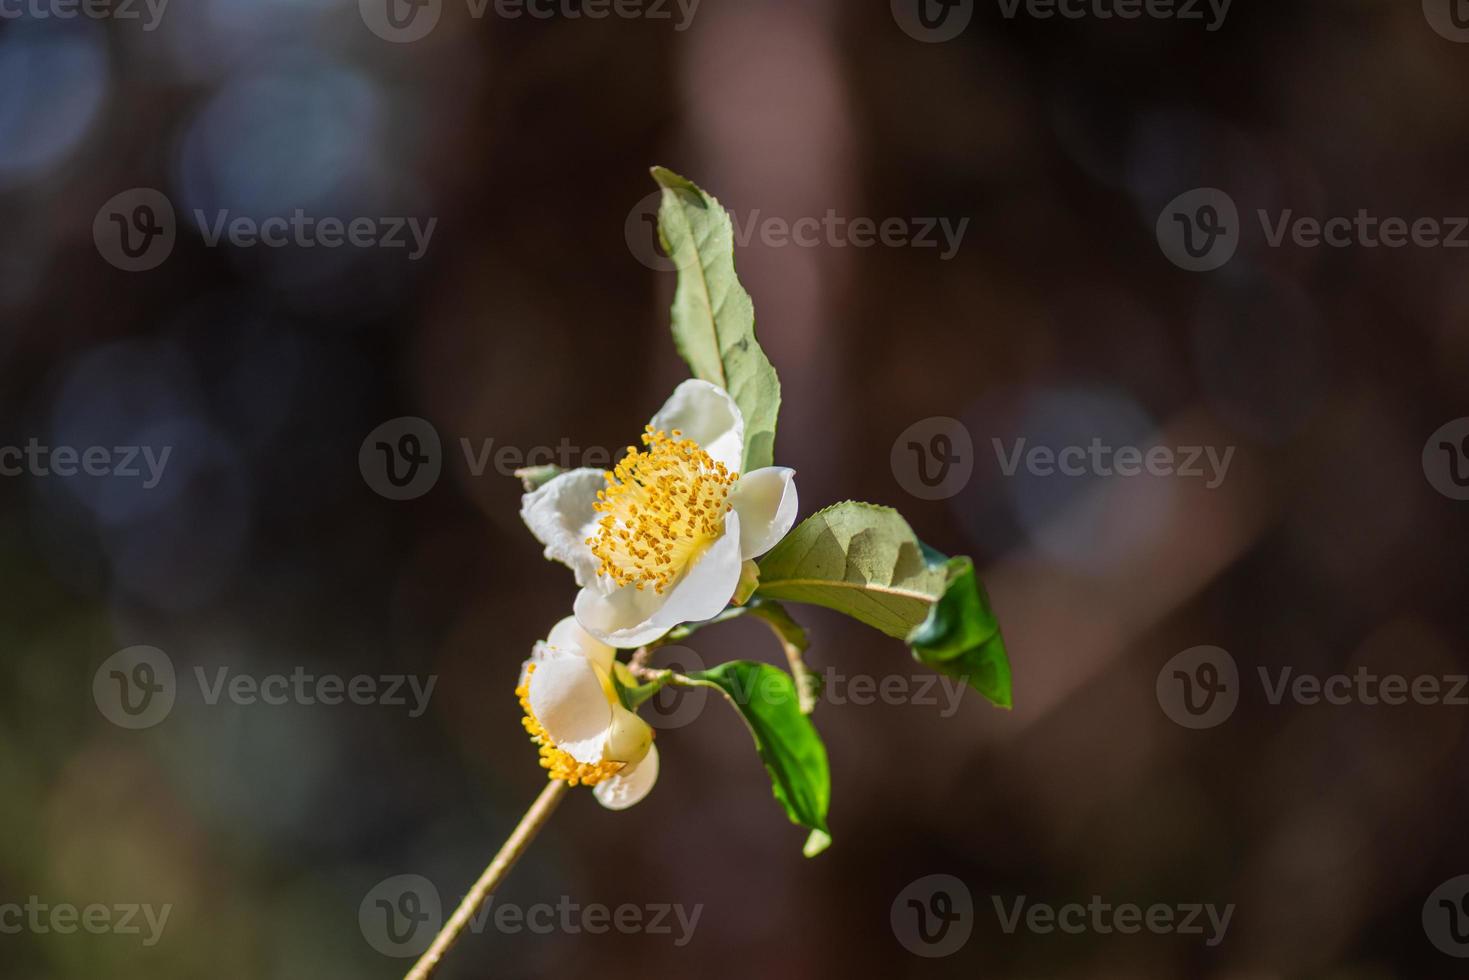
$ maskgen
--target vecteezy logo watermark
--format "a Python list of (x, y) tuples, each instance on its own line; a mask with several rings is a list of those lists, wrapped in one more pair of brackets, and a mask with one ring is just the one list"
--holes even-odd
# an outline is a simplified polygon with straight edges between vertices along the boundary
[(1426, 900), (1422, 912), (1422, 921), (1425, 932), (1430, 941), (1439, 951), (1456, 958), (1469, 958), (1469, 875), (1461, 875), (1447, 880), (1433, 891)]
[[(1456, 249), (1469, 248), (1469, 217), (1380, 217), (1360, 208), (1354, 216), (1339, 215), (1323, 219), (1298, 215), (1290, 208), (1273, 215), (1265, 209), (1255, 210), (1265, 245), (1275, 250), (1289, 245), (1305, 249), (1358, 247), (1367, 249), (1408, 247)], [(1212, 188), (1203, 188), (1185, 193), (1166, 206), (1158, 220), (1157, 233), (1160, 246), (1168, 260), (1189, 271), (1210, 271), (1220, 268), (1232, 258), (1238, 246), (1243, 230), (1234, 201), (1222, 191)]]
[[(374, 492), (393, 500), (415, 499), (429, 492), (440, 478), (445, 460), (439, 433), (429, 421), (416, 417), (401, 417), (381, 424), (365, 438), (359, 450), (359, 467), (365, 481)], [(616, 455), (608, 447), (582, 447), (563, 437), (557, 445), (541, 445), (527, 448), (498, 443), (493, 437), (476, 440), (463, 436), (457, 441), (470, 477), (481, 478), (489, 469), (499, 476), (512, 477), (521, 469), (555, 466), (562, 470), (584, 467), (608, 469)]]
[[(465, 0), (468, 15), (477, 21), (489, 13), (506, 20), (530, 19), (601, 20), (610, 17), (659, 21), (676, 19), (674, 30), (681, 33), (690, 27), (701, 0)], [(359, 0), (359, 12), (370, 31), (384, 40), (396, 43), (409, 43), (426, 37), (436, 26), (442, 13), (443, 0)]]
[(926, 43), (938, 43), (950, 40), (960, 35), (968, 25), (974, 13), (974, 0), (890, 0), (890, 7), (894, 20), (905, 34), (918, 41)]
[(27, 475), (36, 478), (69, 478), (79, 476), (139, 480), (143, 489), (152, 491), (162, 480), (174, 447), (128, 446), (110, 447), (96, 446), (79, 448), (70, 446), (49, 447), (32, 438), (23, 446), (0, 446), (0, 477), (16, 477)]
[(421, 875), (405, 874), (388, 878), (372, 888), (363, 899), (359, 907), (359, 925), (363, 936), (373, 949), (386, 956), (399, 958), (420, 956), (429, 946), (443, 924), (441, 896), (433, 883)]
[(960, 492), (968, 483), (973, 473), (974, 461), (973, 443), (967, 428), (958, 420), (947, 417), (932, 417), (913, 423), (896, 438), (890, 452), (890, 464), (895, 478), (903, 489), (919, 499), (930, 500), (946, 499)]
[(1234, 902), (1221, 909), (1212, 903), (1153, 903), (1145, 907), (1130, 903), (1113, 905), (1094, 894), (1087, 904), (1069, 903), (1058, 906), (1030, 901), (1026, 895), (1017, 896), (1012, 902), (997, 895), (991, 898), (1001, 929), (1009, 936), (1022, 927), (1032, 934), (1048, 935), (1058, 931), (1071, 935), (1090, 933), (1108, 935), (1115, 933), (1129, 935), (1145, 931), (1155, 935), (1203, 936), (1206, 947), (1215, 947), (1222, 943), (1235, 910)]
[(1155, 687), (1158, 703), (1166, 715), (1178, 725), (1192, 729), (1207, 729), (1221, 724), (1232, 715), (1239, 701), (1240, 687), (1237, 665), (1231, 655), (1221, 648), (1212, 646), (1197, 646), (1181, 652), (1169, 660), (1158, 674)]
[[(537, 903), (524, 906), (491, 898), (469, 919), (468, 931), (477, 935), (489, 930), (508, 935), (527, 933), (535, 935), (620, 933), (672, 936), (674, 945), (681, 948), (691, 941), (704, 908), (701, 903), (690, 908), (680, 903), (622, 904), (612, 907), (597, 903), (583, 905), (564, 895), (555, 903)], [(368, 892), (359, 907), (359, 924), (364, 938), (378, 953), (395, 958), (417, 957), (425, 951), (443, 924), (441, 893), (430, 880), (419, 875), (405, 874), (386, 879)]]
[[(1111, 447), (1095, 437), (1086, 447), (1075, 445), (1056, 448), (1044, 446), (1027, 447), (1027, 439), (1017, 439), (1009, 451), (997, 437), (992, 443), (1001, 472), (1005, 477), (1013, 477), (1023, 463), (1027, 474), (1040, 477), (1059, 475), (1070, 477), (1093, 476), (1130, 478), (1148, 474), (1153, 476), (1206, 479), (1205, 489), (1216, 489), (1223, 483), (1235, 450), (1233, 446), (1225, 447), (1222, 453), (1215, 447), (1198, 445), (1173, 447), (1155, 445), (1145, 448), (1134, 446)], [(1207, 469), (1200, 462), (1207, 462)]]
[(1201, 272), (1220, 268), (1232, 258), (1239, 244), (1241, 233), (1238, 211), (1231, 197), (1223, 191), (1213, 188), (1200, 188), (1179, 195), (1163, 209), (1156, 226), (1157, 239), (1165, 256), (1174, 264), (1188, 271)]
[(906, 886), (894, 900), (890, 909), (890, 924), (897, 941), (911, 953), (924, 958), (941, 958), (955, 953), (967, 943), (974, 925), (974, 911), (972, 895), (963, 881), (951, 875), (935, 874), (918, 879)]
[(176, 239), (176, 220), (171, 202), (159, 191), (149, 188), (135, 188), (116, 195), (103, 204), (94, 219), (93, 238), (101, 256), (111, 265), (128, 272), (148, 271), (160, 265), (171, 255)]
[[(682, 728), (700, 717), (707, 704), (709, 692), (705, 687), (680, 688), (664, 687), (645, 702), (639, 713), (656, 731), (667, 731)], [(695, 649), (683, 646), (671, 644), (658, 648), (658, 669), (671, 669), (685, 675), (693, 674), (706, 669), (708, 665)]]
[(1422, 454), (1422, 464), (1425, 475), (1431, 486), (1445, 497), (1456, 500), (1469, 500), (1469, 416), (1448, 422), (1435, 431), (1425, 443)]
[(1014, 20), (1022, 11), (1027, 17), (1044, 20), (1059, 17), (1074, 20), (1090, 18), (1101, 20), (1133, 20), (1144, 18), (1160, 20), (1207, 21), (1205, 31), (1214, 32), (1222, 28), (1233, 0), (997, 0), (1003, 17)]
[(385, 40), (396, 43), (410, 43), (423, 39), (436, 27), (442, 14), (443, 0), (359, 0), (359, 13), (364, 23), (372, 33)]
[(440, 477), (442, 469), (442, 449), (437, 430), (426, 420), (416, 417), (400, 417), (384, 423), (376, 428), (364, 439), (359, 451), (359, 468), (368, 486), (379, 495), (392, 500), (416, 499), (431, 490)]
[(136, 730), (149, 728), (163, 721), (172, 710), (176, 695), (176, 679), (172, 661), (162, 650), (149, 646), (133, 646), (117, 652), (103, 662), (94, 675), (93, 688), (94, 701), (105, 718), (119, 727)]
[[(1256, 672), (1266, 704), (1276, 707), (1287, 701), (1300, 706), (1398, 706), (1405, 705), (1469, 707), (1469, 674), (1423, 675), (1380, 674), (1361, 664), (1353, 672), (1324, 675), (1296, 671), (1292, 666), (1257, 667)], [(1156, 689), (1160, 706), (1173, 721), (1185, 727), (1198, 729), (1218, 726), (1234, 712), (1242, 689), (1234, 659), (1221, 648), (1202, 646), (1187, 650), (1171, 659), (1158, 674)]]
[(1459, 43), (1469, 42), (1469, 4), (1464, 0), (1421, 0), (1426, 20), (1435, 32), (1448, 40)]
[[(756, 240), (766, 247), (830, 248), (869, 247), (940, 249), (939, 261), (951, 260), (957, 252), (970, 222), (968, 217), (956, 219), (927, 217), (848, 218), (829, 208), (822, 217), (808, 216), (791, 219), (767, 215), (757, 208), (743, 215), (730, 211), (733, 239), (741, 249)], [(662, 192), (653, 192), (640, 200), (629, 213), (624, 226), (624, 235), (630, 252), (639, 263), (656, 271), (674, 271), (677, 263), (663, 252), (657, 230), (657, 216)]]
[[(288, 216), (272, 216), (259, 220), (223, 209), (210, 213), (198, 208), (191, 212), (198, 232), (207, 247), (217, 247), (223, 241), (236, 248), (354, 248), (407, 249), (407, 261), (418, 261), (426, 252), (439, 219), (397, 216), (340, 218), (312, 216), (297, 208)], [(93, 224), (94, 241), (101, 257), (123, 271), (145, 271), (156, 267), (170, 256), (176, 240), (176, 217), (172, 205), (160, 191), (140, 187), (114, 196), (100, 208)]]
[[(0, 903), (0, 935), (16, 935), (26, 932), (38, 935), (50, 934), (69, 935), (81, 930), (94, 935), (112, 934), (130, 936), (143, 936), (142, 945), (151, 948), (160, 941), (173, 908), (172, 903), (156, 907), (150, 904), (120, 904), (110, 905), (95, 903), (80, 907), (69, 903), (47, 904), (37, 896), (30, 896), (24, 905), (17, 903)], [(143, 933), (145, 924), (148, 931)]]
[[(213, 707), (225, 700), (238, 706), (267, 705), (339, 706), (347, 703), (363, 706), (407, 707), (411, 719), (425, 714), (438, 677), (397, 674), (344, 676), (331, 674), (313, 674), (298, 666), (289, 674), (278, 673), (260, 676), (233, 673), (229, 667), (218, 667), (212, 673), (200, 666), (191, 671), (205, 705)], [(141, 729), (155, 726), (168, 717), (175, 704), (178, 684), (173, 661), (161, 650), (148, 646), (131, 646), (111, 656), (95, 671), (93, 683), (93, 698), (103, 716), (122, 728)]]
[(79, 16), (94, 20), (143, 21), (142, 28), (144, 32), (153, 32), (159, 25), (170, 0), (0, 0), (0, 21), (21, 19), (46, 20), (73, 20)]

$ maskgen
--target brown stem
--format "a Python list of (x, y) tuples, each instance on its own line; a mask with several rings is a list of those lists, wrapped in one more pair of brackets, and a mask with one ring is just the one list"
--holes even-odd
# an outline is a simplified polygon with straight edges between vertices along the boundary
[(479, 879), (464, 898), (450, 919), (440, 931), (429, 948), (406, 976), (404, 980), (427, 980), (432, 977), (442, 958), (457, 941), (471, 920), (521, 857), (566, 793), (568, 786), (566, 782), (554, 779), (549, 781)]
[(650, 645), (645, 645), (637, 650), (629, 659), (628, 666), (631, 673), (640, 680), (647, 680), (651, 679), (648, 675), (652, 672), (650, 666), (651, 657), (654, 648)]

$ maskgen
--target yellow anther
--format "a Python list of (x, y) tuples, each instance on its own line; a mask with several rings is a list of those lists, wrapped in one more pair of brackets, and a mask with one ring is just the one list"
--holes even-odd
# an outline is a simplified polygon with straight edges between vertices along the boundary
[(515, 689), (515, 693), (525, 714), (521, 722), (535, 744), (539, 745), (540, 765), (547, 770), (550, 778), (565, 781), (571, 786), (584, 785), (593, 786), (615, 775), (625, 767), (623, 762), (604, 762), (593, 764), (579, 763), (570, 755), (558, 747), (534, 715), (528, 700), (528, 682), (537, 665), (531, 664), (526, 667), (525, 682)]
[(723, 464), (715, 461), (695, 442), (674, 429), (671, 436), (649, 425), (642, 437), (646, 450), (632, 448), (607, 477), (607, 488), (599, 493), (594, 508), (600, 515), (597, 535), (588, 542), (599, 561), (599, 574), (610, 578), (619, 586), (651, 587), (660, 594), (686, 566), (723, 532), (723, 516), (731, 507), (726, 499), (737, 477)]

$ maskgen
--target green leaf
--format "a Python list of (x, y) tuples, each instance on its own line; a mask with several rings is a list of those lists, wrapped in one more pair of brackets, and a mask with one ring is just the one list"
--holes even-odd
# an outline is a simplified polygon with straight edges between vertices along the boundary
[(733, 661), (688, 676), (690, 680), (718, 688), (742, 716), (752, 734), (757, 751), (771, 779), (774, 796), (783, 805), (791, 821), (812, 830), (804, 851), (808, 857), (819, 853), (831, 840), (826, 821), (830, 799), (830, 775), (826, 750), (810, 719), (800, 711), (798, 694), (790, 675), (769, 664), (746, 661)]
[(518, 469), (514, 471), (514, 476), (520, 479), (526, 493), (532, 492), (550, 481), (563, 472), (560, 467), (553, 465), (545, 465)]
[(809, 637), (807, 631), (778, 603), (768, 600), (757, 600), (750, 608), (750, 614), (763, 621), (771, 628), (781, 645), (789, 663), (791, 673), (800, 697), (799, 706), (803, 714), (811, 714), (822, 689), (821, 675), (811, 673), (804, 661), (804, 654), (809, 647)]
[(803, 522), (760, 561), (761, 582), (755, 598), (808, 603), (836, 610), (910, 644), (916, 659), (937, 670), (961, 678), (1000, 707), (1012, 706), (1010, 669), (1000, 629), (968, 558), (949, 558), (921, 543), (903, 517), (890, 508), (849, 501), (824, 509)]
[(625, 664), (615, 661), (612, 676), (613, 684), (621, 705), (631, 711), (635, 711), (646, 701), (663, 689), (672, 679), (672, 672), (668, 671), (645, 683), (639, 683)]
[(821, 605), (842, 612), (901, 640), (925, 618), (946, 587), (947, 573), (942, 565), (930, 564), (918, 539), (904, 519), (890, 508), (849, 501), (829, 507), (803, 521), (760, 561), (761, 580), (756, 596)]
[(672, 329), (677, 348), (695, 377), (717, 384), (729, 392), (742, 413), (745, 423), (743, 473), (772, 465), (775, 433), (780, 400), (780, 387), (777, 374), (755, 338), (753, 301), (737, 279), (734, 266), (734, 241), (732, 221), (718, 201), (685, 178), (657, 166), (650, 172), (662, 189), (659, 222), (660, 239), (679, 270), (672, 308)]
[(939, 671), (964, 680), (998, 706), (1008, 708), (1013, 707), (1011, 669), (1000, 629), (986, 593), (969, 557), (957, 557), (947, 561), (949, 578), (944, 593), (931, 609), (927, 618), (905, 638), (917, 660)]

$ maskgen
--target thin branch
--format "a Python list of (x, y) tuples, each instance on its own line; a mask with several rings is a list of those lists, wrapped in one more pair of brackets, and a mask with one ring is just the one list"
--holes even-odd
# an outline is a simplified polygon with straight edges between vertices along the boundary
[(404, 980), (428, 980), (435, 972), (441, 959), (455, 944), (471, 920), (524, 853), (566, 793), (568, 786), (567, 782), (552, 779), (540, 794), (428, 949), (406, 976)]

